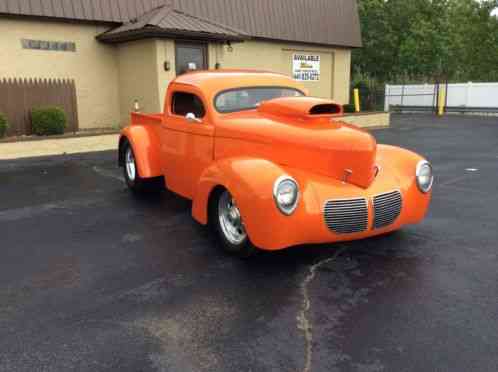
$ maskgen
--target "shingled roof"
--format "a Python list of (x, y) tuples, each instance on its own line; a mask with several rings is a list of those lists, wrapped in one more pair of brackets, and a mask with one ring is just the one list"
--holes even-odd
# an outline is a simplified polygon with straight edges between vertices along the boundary
[[(161, 21), (174, 26), (173, 30), (199, 32), (210, 35), (216, 35), (227, 39), (247, 35), (254, 38), (347, 47), (361, 47), (361, 35), (356, 0), (0, 0), (0, 15), (30, 16), (77, 21), (108, 23), (117, 27), (131, 27), (132, 23), (144, 22), (147, 18), (147, 14), (158, 9), (174, 9), (167, 14), (172, 18)], [(144, 24), (144, 29), (148, 26), (164, 28), (159, 25)]]
[(148, 12), (138, 18), (125, 23), (123, 25), (98, 36), (98, 39), (105, 42), (119, 42), (138, 39), (146, 37), (164, 37), (191, 38), (219, 40), (230, 40), (234, 41), (248, 38), (244, 31), (235, 29), (200, 17), (190, 15), (177, 10), (171, 5), (165, 5)]

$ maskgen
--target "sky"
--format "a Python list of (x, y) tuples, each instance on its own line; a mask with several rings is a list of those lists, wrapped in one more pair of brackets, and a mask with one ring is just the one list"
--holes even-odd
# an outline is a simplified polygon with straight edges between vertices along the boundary
[[(491, 13), (494, 15), (498, 16), (498, 8), (497, 8)], [(477, 0), (477, 1), (481, 2), (481, 0)]]

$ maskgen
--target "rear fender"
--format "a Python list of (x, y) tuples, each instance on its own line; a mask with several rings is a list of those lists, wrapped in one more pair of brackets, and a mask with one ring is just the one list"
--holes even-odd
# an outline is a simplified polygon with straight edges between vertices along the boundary
[(119, 143), (119, 162), (120, 166), (124, 166), (124, 145), (127, 141), (131, 144), (135, 157), (137, 165), (138, 173), (141, 178), (150, 178), (162, 176), (162, 171), (160, 155), (160, 142), (155, 131), (151, 126), (134, 125), (126, 128), (121, 132)]

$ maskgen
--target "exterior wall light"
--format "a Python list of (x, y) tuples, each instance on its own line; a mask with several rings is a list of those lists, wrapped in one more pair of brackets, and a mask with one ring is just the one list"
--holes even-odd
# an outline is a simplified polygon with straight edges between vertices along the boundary
[(140, 113), (140, 105), (138, 100), (136, 99), (135, 98), (134, 105), (134, 111), (138, 113), (139, 111)]

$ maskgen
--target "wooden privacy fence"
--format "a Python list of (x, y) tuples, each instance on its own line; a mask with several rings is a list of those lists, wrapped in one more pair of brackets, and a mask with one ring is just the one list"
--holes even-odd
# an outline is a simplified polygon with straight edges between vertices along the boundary
[(6, 116), (9, 124), (7, 136), (32, 135), (31, 120), (31, 111), (34, 108), (49, 107), (57, 106), (65, 111), (67, 118), (67, 123), (66, 132), (76, 132), (78, 129), (78, 122), (76, 92), (74, 80), (66, 79), (22, 79), (0, 78), (0, 112)]

